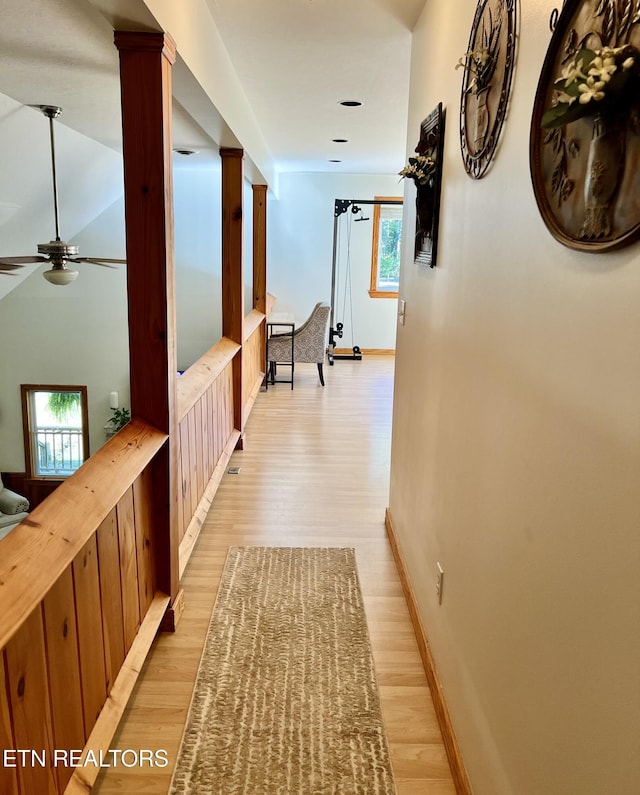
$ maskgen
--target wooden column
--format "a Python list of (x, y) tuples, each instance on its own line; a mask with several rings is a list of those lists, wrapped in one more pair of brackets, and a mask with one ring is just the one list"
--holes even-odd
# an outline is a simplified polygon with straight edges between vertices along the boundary
[[(266, 315), (266, 294), (267, 290), (266, 255), (267, 236), (266, 232), (267, 222), (267, 185), (253, 185), (253, 308)], [(266, 321), (262, 321), (260, 332), (260, 356), (263, 363), (266, 359)]]
[(267, 238), (266, 234), (267, 218), (267, 185), (253, 185), (253, 308), (262, 313), (266, 313), (266, 252)]
[(156, 588), (166, 592), (175, 602), (179, 589), (178, 533), (178, 428), (176, 410), (175, 298), (171, 116), (172, 103), (171, 68), (175, 60), (175, 44), (168, 34), (115, 31), (115, 43), (119, 51), (120, 65), (123, 138), (131, 397), (132, 416), (146, 420), (170, 436), (154, 460), (152, 473), (153, 545), (155, 560)]
[[(243, 298), (244, 283), (243, 274), (243, 150), (234, 148), (220, 148), (222, 167), (222, 334), (242, 346), (243, 340), (244, 303)], [(234, 427), (242, 433), (243, 426), (242, 357), (241, 352), (233, 359)]]

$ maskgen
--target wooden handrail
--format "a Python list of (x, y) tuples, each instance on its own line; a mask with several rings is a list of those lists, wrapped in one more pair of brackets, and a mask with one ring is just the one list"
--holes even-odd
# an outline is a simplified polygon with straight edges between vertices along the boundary
[(264, 314), (255, 309), (245, 316), (243, 330), (243, 341), (246, 342), (259, 327), (262, 322), (265, 318)]
[(266, 313), (267, 319), (272, 311), (277, 299), (273, 294), (267, 292), (266, 299)]
[(0, 542), (0, 650), (6, 644), (59, 578), (124, 494), (157, 453), (167, 439), (167, 435), (141, 420), (134, 419), (85, 462), (79, 470), (66, 480)]
[(178, 423), (183, 419), (208, 388), (224, 370), (241, 348), (239, 344), (223, 336), (220, 341), (201, 357), (181, 376), (177, 380), (177, 407)]

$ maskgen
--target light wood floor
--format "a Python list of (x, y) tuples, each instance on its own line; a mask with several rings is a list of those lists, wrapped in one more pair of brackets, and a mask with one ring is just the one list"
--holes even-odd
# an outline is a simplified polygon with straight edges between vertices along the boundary
[(158, 636), (111, 747), (122, 749), (165, 749), (170, 762), (167, 768), (113, 768), (102, 773), (94, 790), (100, 793), (167, 793), (205, 637), (228, 545), (313, 546), (354, 546), (368, 619), (386, 728), (399, 795), (456, 795), (408, 613), (384, 527), (384, 514), (388, 493), (393, 365), (392, 356), (366, 357), (362, 362), (338, 361), (333, 367), (325, 366), (325, 389), (320, 386), (315, 365), (297, 365), (294, 390), (282, 384), (260, 393), (246, 428), (246, 450), (234, 453), (230, 465), (242, 467), (238, 475), (225, 474), (183, 580), (187, 604), (177, 633)]

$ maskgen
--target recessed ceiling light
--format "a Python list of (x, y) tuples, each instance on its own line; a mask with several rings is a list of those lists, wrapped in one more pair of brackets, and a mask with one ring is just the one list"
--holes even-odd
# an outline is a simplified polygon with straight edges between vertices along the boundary
[(172, 150), (177, 154), (184, 156), (190, 156), (194, 155), (198, 153), (196, 150), (184, 149), (175, 148), (177, 149)]
[(345, 101), (340, 101), (339, 104), (346, 107), (357, 107), (362, 105), (363, 103), (359, 101), (353, 100), (343, 100)]
[(347, 139), (337, 138), (336, 139), (332, 139), (333, 142), (338, 143), (347, 143), (348, 141)]
[(334, 163), (341, 163), (342, 161), (343, 160), (333, 159), (329, 159), (329, 161), (327, 162)]

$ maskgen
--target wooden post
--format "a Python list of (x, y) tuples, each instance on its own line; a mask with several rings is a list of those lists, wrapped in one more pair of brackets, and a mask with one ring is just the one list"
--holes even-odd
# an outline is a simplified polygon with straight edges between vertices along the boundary
[[(266, 315), (266, 253), (267, 237), (266, 233), (267, 221), (267, 185), (253, 185), (253, 308)], [(266, 321), (263, 321), (260, 328), (260, 356), (263, 363), (266, 359)]]
[[(242, 346), (244, 313), (243, 296), (244, 285), (243, 272), (243, 150), (234, 148), (220, 148), (222, 167), (222, 335)], [(242, 350), (233, 359), (233, 381), (234, 427), (242, 433), (243, 429), (243, 413), (244, 397), (242, 393)], [(238, 447), (242, 447), (242, 435)]]
[(175, 603), (179, 590), (178, 527), (178, 427), (176, 410), (175, 296), (171, 116), (172, 101), (171, 70), (176, 54), (175, 44), (168, 34), (115, 31), (115, 43), (119, 51), (120, 65), (123, 141), (130, 361), (131, 405), (132, 416), (146, 420), (168, 435), (168, 440), (154, 459), (152, 473), (153, 546), (155, 557), (155, 588), (165, 591)]
[(267, 185), (253, 185), (253, 308), (262, 313), (266, 313), (266, 249), (267, 239), (266, 235), (267, 209)]

